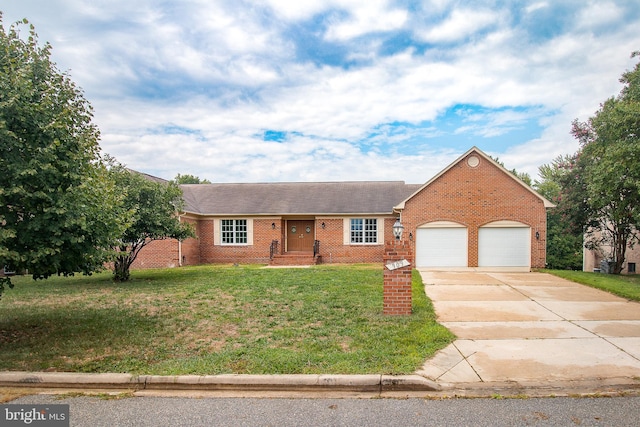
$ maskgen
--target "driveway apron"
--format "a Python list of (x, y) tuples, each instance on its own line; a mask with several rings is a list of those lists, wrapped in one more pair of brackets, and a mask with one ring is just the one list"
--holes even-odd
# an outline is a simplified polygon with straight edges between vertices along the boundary
[(555, 382), (621, 380), (640, 383), (640, 303), (628, 301), (617, 296), (543, 273), (441, 272), (421, 271), (426, 293), (433, 302), (439, 322), (448, 328), (457, 336), (457, 340), (427, 361), (418, 374), (444, 384), (505, 382), (550, 384)]

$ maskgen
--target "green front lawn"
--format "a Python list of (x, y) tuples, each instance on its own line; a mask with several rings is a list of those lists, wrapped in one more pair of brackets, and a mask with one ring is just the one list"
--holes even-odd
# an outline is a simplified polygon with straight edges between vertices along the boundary
[(244, 374), (324, 373), (343, 374), (404, 374), (414, 372), (429, 357), (452, 341), (454, 335), (436, 323), (432, 305), (425, 295), (419, 273), (413, 276), (413, 315), (409, 317), (388, 317), (382, 315), (382, 266), (319, 266), (307, 269), (264, 269), (257, 266), (209, 266), (140, 271), (134, 271), (129, 283), (113, 283), (110, 273), (35, 281), (25, 277), (14, 277), (15, 288), (5, 292), (0, 303), (0, 370), (103, 372), (123, 372), (160, 375), (237, 373)]
[(614, 275), (579, 271), (559, 270), (542, 270), (544, 271), (569, 280), (609, 292), (627, 299), (636, 301), (640, 301), (640, 276), (632, 275)]

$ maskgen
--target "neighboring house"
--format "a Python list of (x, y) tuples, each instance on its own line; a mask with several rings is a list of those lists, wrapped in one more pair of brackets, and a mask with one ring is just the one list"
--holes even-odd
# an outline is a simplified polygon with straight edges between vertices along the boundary
[(473, 147), (424, 185), (406, 184), (402, 182), (336, 182), (182, 185), (185, 203), (180, 219), (194, 224), (197, 238), (180, 242), (169, 240), (153, 242), (141, 252), (135, 267), (152, 267), (220, 263), (262, 263), (285, 264), (382, 262), (385, 242), (393, 239), (392, 226), (398, 217), (404, 226), (403, 239), (412, 242), (415, 256), (411, 261), (414, 266), (438, 269), (497, 269), (526, 271), (545, 267), (546, 247), (546, 209), (553, 205), (479, 149)]
[[(604, 271), (602, 269), (602, 262), (607, 260), (612, 251), (611, 248), (600, 248), (597, 250), (590, 250), (583, 247), (583, 271), (589, 272), (607, 272), (605, 267)], [(621, 274), (636, 274), (637, 270), (637, 267), (640, 267), (640, 247), (637, 243), (633, 248), (627, 248), (625, 256), (625, 261)]]

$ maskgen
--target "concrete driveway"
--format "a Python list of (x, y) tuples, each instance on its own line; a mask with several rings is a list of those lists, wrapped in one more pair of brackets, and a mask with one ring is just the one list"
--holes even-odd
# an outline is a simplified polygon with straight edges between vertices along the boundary
[(640, 387), (640, 303), (628, 301), (605, 292), (542, 273), (421, 272), (426, 292), (433, 302), (439, 322), (456, 334), (457, 340), (428, 360), (418, 374), (442, 384), (456, 385), (479, 383), (515, 383), (525, 385), (550, 385), (561, 383), (597, 382), (601, 384), (625, 384)]

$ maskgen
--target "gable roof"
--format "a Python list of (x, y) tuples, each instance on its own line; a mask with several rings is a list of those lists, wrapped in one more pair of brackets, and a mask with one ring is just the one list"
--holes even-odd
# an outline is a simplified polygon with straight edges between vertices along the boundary
[(556, 206), (534, 190), (528, 185), (489, 156), (476, 147), (474, 146), (445, 168), (427, 182), (406, 198), (400, 203), (394, 207), (394, 211), (399, 211), (404, 209), (405, 203), (451, 169), (470, 154), (474, 153), (486, 160), (498, 168), (511, 178), (515, 181), (514, 182), (521, 186), (538, 198), (543, 202), (545, 208), (552, 208)]
[(365, 214), (392, 214), (394, 206), (421, 187), (421, 184), (406, 184), (402, 181), (386, 181), (380, 182), (365, 181), (361, 182), (310, 182), (284, 183), (186, 184), (181, 186), (185, 203), (184, 212), (202, 215), (272, 215), (293, 214), (302, 215)]

